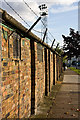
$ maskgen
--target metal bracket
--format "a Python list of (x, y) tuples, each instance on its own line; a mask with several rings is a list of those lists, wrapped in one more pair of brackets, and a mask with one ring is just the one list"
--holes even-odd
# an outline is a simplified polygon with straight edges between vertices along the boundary
[(54, 41), (52, 42), (51, 49), (53, 47), (55, 40), (54, 38)]
[(10, 35), (7, 37), (9, 38), (15, 31), (12, 31)]
[(28, 34), (38, 22), (41, 18), (40, 16), (36, 21), (30, 28), (27, 32)]
[(59, 44), (60, 43), (58, 43), (55, 49), (56, 52), (57, 47), (58, 49)]
[(46, 29), (43, 37), (43, 42), (44, 42), (47, 31), (47, 27)]

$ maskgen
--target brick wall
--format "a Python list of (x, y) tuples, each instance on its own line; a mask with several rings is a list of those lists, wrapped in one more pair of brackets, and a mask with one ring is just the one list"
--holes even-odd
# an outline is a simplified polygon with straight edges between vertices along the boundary
[[(1, 82), (0, 87), (2, 87), (2, 91), (1, 90), (0, 93), (0, 115), (1, 113), (1, 108), (2, 110), (2, 118), (26, 118), (33, 114), (37, 112), (37, 108), (39, 105), (44, 95), (49, 95), (49, 93), (51, 90), (53, 83), (57, 81), (57, 77), (59, 76), (61, 67), (59, 62), (61, 59), (55, 54), (46, 48), (45, 48), (40, 44), (35, 42), (31, 39), (27, 38), (22, 38), (15, 32), (11, 32), (13, 31), (12, 29), (5, 26), (0, 26), (0, 29), (2, 29), (1, 33), (2, 37), (2, 52), (0, 48), (0, 56), (1, 58), (1, 51), (2, 53), (2, 59), (0, 58), (1, 62), (0, 65), (0, 72), (2, 81)], [(1, 98), (2, 100), (2, 107), (1, 104)], [(1, 96), (1, 92), (2, 92), (2, 99)]]
[(31, 59), (30, 44), (30, 40), (26, 39), (21, 39), (21, 56), (20, 65), (19, 70), (20, 68), (19, 76), (20, 74), (20, 80), (19, 91), (20, 89), (19, 93), (20, 91), (19, 102), (20, 105), (19, 114), (20, 112), (19, 117), (21, 118), (30, 116), (31, 112), (30, 113), (31, 109)]
[[(31, 102), (31, 61), (30, 44), (30, 40), (24, 38), (21, 39), (20, 36), (15, 33), (13, 34), (9, 37), (8, 36), (11, 32), (10, 30), (4, 27), (3, 28), (2, 37), (2, 70), (2, 116), (3, 118), (7, 117), (8, 118), (15, 118), (13, 117), (19, 118), (17, 117), (21, 118), (30, 116)], [(20, 47), (19, 44), (20, 40), (21, 41), (21, 45)], [(5, 31), (7, 32), (7, 37), (6, 34), (6, 33), (3, 33)], [(21, 57), (20, 55), (21, 53)], [(5, 37), (7, 38), (4, 38)], [(20, 48), (21, 47), (21, 50)]]
[(36, 101), (35, 100), (36, 110), (39, 105), (42, 99), (43, 95), (45, 92), (45, 67), (44, 54), (44, 50), (43, 45), (42, 47), (39, 43), (35, 43), (35, 68), (36, 72), (35, 70), (36, 77), (35, 75), (36, 79), (35, 77), (36, 80), (35, 85), (36, 90), (35, 91), (35, 99)]

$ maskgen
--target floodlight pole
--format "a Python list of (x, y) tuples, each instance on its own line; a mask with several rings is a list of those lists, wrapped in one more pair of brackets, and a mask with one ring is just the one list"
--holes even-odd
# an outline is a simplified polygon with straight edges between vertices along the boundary
[(47, 12), (47, 8), (46, 4), (43, 4), (39, 6), (40, 12), (41, 17), (42, 15), (42, 25), (41, 34), (42, 32), (41, 37), (44, 43), (45, 38), (46, 40), (47, 45), (48, 43), (47, 30), (48, 29), (47, 26), (47, 17), (48, 13)]

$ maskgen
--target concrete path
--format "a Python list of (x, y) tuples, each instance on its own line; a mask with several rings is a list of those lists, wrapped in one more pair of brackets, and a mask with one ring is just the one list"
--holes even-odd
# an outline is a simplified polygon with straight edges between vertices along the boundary
[(68, 120), (73, 118), (75, 119), (79, 119), (80, 120), (80, 96), (79, 98), (80, 94), (80, 76), (76, 74), (76, 73), (71, 70), (67, 69), (64, 73), (63, 83), (62, 84), (58, 84), (55, 86), (53, 86), (52, 90), (49, 97), (45, 97), (41, 105), (40, 105), (36, 114), (33, 118), (55, 118), (60, 119), (61, 117), (61, 120), (65, 118), (68, 118)]
[(68, 71), (67, 69), (64, 73), (64, 76), (63, 83), (60, 90), (57, 95), (56, 100), (55, 98), (56, 104), (54, 105), (53, 106), (49, 113), (48, 118), (80, 118), (80, 97), (79, 99), (80, 93), (80, 76), (78, 75), (74, 72), (68, 69)]

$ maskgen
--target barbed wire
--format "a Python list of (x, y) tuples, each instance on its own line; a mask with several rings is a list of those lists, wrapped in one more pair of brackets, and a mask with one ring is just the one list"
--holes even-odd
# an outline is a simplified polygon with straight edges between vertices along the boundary
[[(29, 27), (31, 26), (22, 18), (22, 17), (10, 4), (5, 0), (3, 1), (13, 10), (24, 23)], [(35, 32), (42, 33), (40, 31), (33, 29)]]
[[(32, 12), (38, 17), (39, 17), (32, 9), (28, 4), (28, 3), (23, 0), (23, 1)], [(49, 34), (55, 39), (53, 35), (49, 32), (49, 31), (48, 29)], [(45, 26), (45, 25), (41, 19), (42, 24)], [(48, 38), (49, 38), (49, 37), (48, 36)]]
[[(16, 14), (17, 14), (20, 19), (29, 27), (30, 27), (30, 26), (22, 17), (10, 4), (5, 0), (4, 1), (15, 13)], [(28, 3), (23, 0), (23, 1), (32, 12), (38, 17), (39, 17), (32, 9), (28, 4)], [(37, 30), (33, 29), (34, 31), (39, 33), (43, 34), (43, 33)], [(53, 38), (55, 39), (51, 32), (48, 30), (49, 33), (52, 37)], [(47, 38), (51, 41), (49, 42), (53, 42), (49, 37)], [(44, 26), (45, 26), (42, 20), (41, 21)], [(60, 43), (58, 42), (56, 41), (56, 43)], [(55, 46), (55, 45), (54, 44), (54, 46)]]

